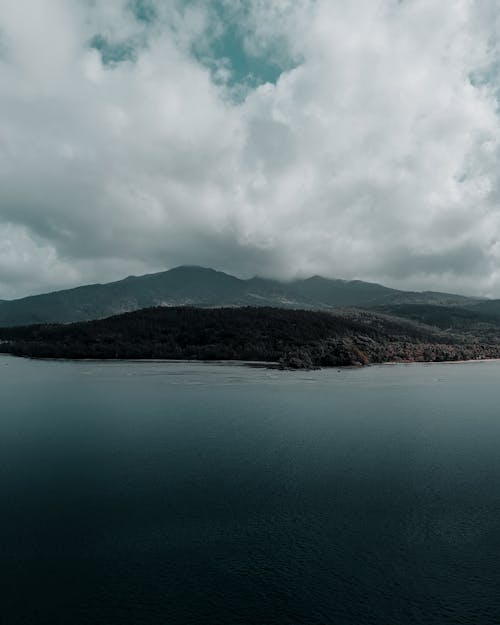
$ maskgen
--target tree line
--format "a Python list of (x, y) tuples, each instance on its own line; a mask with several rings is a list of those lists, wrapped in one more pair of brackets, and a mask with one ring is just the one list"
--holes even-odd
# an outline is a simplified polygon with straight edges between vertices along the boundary
[(500, 346), (494, 342), (484, 343), (469, 336), (449, 335), (408, 321), (356, 310), (334, 314), (325, 312), (252, 307), (203, 309), (191, 307), (155, 307), (94, 321), (69, 324), (50, 324), (0, 329), (0, 351), (17, 355), (42, 358), (99, 359), (178, 359), (259, 361), (277, 363), (280, 367), (293, 368), (357, 365), (380, 362), (421, 360), (426, 361), (474, 359), (500, 356)]

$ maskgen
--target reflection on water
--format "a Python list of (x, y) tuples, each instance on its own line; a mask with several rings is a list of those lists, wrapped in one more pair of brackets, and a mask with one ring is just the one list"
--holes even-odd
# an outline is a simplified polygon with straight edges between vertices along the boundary
[(497, 557), (500, 540), (500, 422), (497, 405), (500, 362), (391, 366), (295, 373), (224, 364), (145, 362), (52, 362), (0, 357), (0, 485), (3, 501), (0, 528), (2, 607), (0, 622), (8, 624), (245, 624), (370, 624), (454, 623), (489, 624), (498, 622), (500, 573)]

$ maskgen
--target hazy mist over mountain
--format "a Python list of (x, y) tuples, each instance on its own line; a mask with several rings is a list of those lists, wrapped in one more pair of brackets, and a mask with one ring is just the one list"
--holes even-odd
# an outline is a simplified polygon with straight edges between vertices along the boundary
[(255, 275), (283, 280), (319, 275), (376, 282), (404, 290), (434, 290), (500, 298), (499, 245), (500, 131), (500, 22), (497, 1), (283, 0), (274, 3), (257, 0), (110, 0), (94, 2), (75, 0), (0, 0), (0, 300), (158, 271), (184, 263), (215, 267), (245, 279)]

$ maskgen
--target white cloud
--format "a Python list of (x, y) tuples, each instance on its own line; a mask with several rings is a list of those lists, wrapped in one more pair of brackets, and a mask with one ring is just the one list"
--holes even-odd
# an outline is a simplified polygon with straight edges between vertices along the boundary
[[(294, 68), (283, 72), (276, 84), (264, 84), (250, 91), (243, 102), (235, 102), (223, 81), (229, 74), (223, 61), (217, 80), (192, 54), (193, 47), (209, 51), (212, 39), (224, 29), (207, 4), (153, 3), (154, 21), (137, 20), (126, 1), (0, 0), (0, 298), (76, 283), (105, 280), (182, 263), (208, 264), (237, 273), (288, 276), (311, 273), (373, 279), (404, 288), (434, 288), (500, 295), (499, 124), (500, 12), (491, 0), (479, 4), (468, 0), (355, 0), (350, 3), (333, 0), (228, 2), (232, 20), (237, 15), (246, 50), (257, 59), (263, 54), (287, 57)], [(97, 35), (109, 58), (90, 45)]]

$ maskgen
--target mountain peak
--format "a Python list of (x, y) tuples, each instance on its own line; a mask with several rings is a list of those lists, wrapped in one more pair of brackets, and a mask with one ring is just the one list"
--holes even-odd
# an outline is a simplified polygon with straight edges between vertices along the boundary
[(343, 283), (347, 282), (347, 281), (336, 278), (327, 278), (323, 276), (316, 274), (314, 275), (304, 279), (300, 280), (301, 282), (316, 283)]
[(170, 272), (177, 272), (192, 271), (196, 271), (214, 273), (222, 273), (212, 268), (202, 266), (192, 264), (194, 265), (180, 265), (165, 271)]

